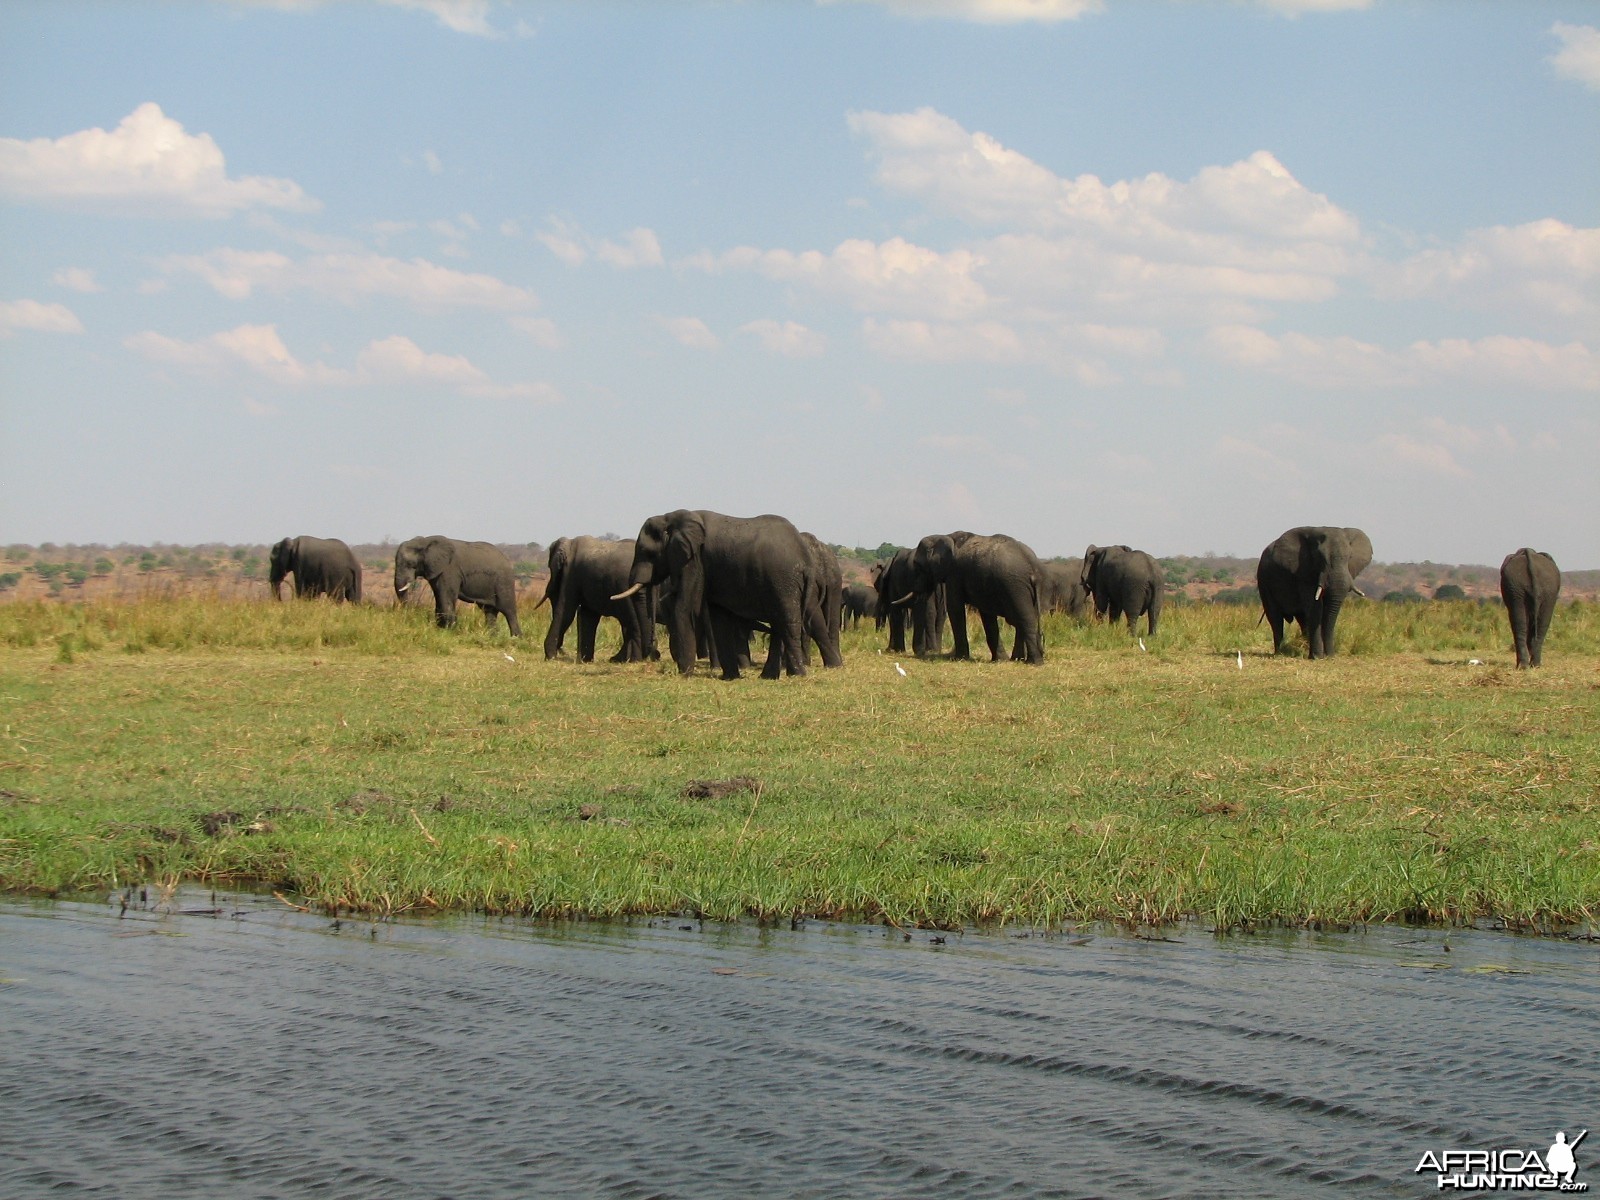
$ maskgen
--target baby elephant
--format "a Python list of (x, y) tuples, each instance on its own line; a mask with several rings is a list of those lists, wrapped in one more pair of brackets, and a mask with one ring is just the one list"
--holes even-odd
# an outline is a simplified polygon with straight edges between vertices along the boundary
[(1513, 633), (1518, 668), (1537, 667), (1542, 664), (1542, 648), (1561, 587), (1561, 574), (1553, 558), (1548, 554), (1524, 547), (1507, 556), (1501, 565), (1500, 589)]

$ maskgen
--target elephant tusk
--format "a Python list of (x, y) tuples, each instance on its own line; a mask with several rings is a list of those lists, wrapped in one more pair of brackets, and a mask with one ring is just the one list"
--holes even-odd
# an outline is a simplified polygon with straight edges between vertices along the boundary
[(907, 593), (899, 599), (892, 602), (890, 607), (901, 607), (909, 604), (914, 600), (916, 593), (913, 591)]
[(397, 586), (395, 590), (397, 595), (404, 595), (409, 590), (412, 585), (410, 582), (403, 585)]
[(549, 598), (548, 592), (545, 592), (540, 598), (531, 611), (537, 611)]
[(1325, 590), (1325, 587), (1319, 586), (1315, 594), (1315, 599), (1320, 602), (1323, 598)]
[(642, 583), (636, 583), (623, 592), (610, 597), (614, 601), (621, 600), (631, 597), (643, 589), (645, 585)]
[(1364, 599), (1368, 598), (1366, 594), (1360, 588), (1352, 586), (1351, 591), (1356, 595)]

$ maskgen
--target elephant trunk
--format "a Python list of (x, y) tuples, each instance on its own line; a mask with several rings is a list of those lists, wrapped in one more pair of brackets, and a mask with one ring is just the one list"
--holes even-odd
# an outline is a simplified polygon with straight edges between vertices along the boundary
[(1321, 655), (1325, 657), (1334, 655), (1336, 651), (1336, 626), (1339, 614), (1352, 586), (1347, 577), (1341, 578), (1339, 574), (1330, 573), (1326, 584), (1319, 589), (1321, 603), (1320, 626)]

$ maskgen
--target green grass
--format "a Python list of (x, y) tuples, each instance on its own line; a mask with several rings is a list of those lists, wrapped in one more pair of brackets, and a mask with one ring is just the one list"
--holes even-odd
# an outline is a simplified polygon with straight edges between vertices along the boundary
[[(846, 668), (781, 682), (680, 679), (665, 666), (542, 661), (543, 614), (524, 613), (522, 641), (487, 632), (470, 609), (454, 631), (432, 629), (430, 612), (310, 603), (259, 604), (200, 598), (83, 605), (0, 604), (0, 889), (62, 895), (141, 883), (265, 881), (323, 908), (382, 913), (440, 908), (551, 915), (686, 912), (713, 918), (818, 916), (938, 925), (1201, 919), (1219, 926), (1497, 918), (1525, 928), (1596, 919), (1600, 904), (1600, 606), (1562, 607), (1540, 672), (1515, 672), (1502, 611), (1473, 604), (1351, 605), (1341, 626), (1342, 656), (1317, 663), (1269, 654), (1270, 636), (1251, 610), (1202, 605), (1170, 609), (1145, 654), (1119, 629), (1048, 620), (1046, 666), (918, 661), (877, 653), (885, 637), (866, 626), (845, 636)], [(756, 778), (759, 787), (704, 800), (682, 794), (690, 779)]]

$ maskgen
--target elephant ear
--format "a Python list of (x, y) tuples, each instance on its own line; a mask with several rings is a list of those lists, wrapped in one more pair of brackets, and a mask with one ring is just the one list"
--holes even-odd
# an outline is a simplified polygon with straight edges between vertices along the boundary
[(1086, 587), (1092, 586), (1093, 578), (1103, 551), (1100, 547), (1090, 544), (1087, 548), (1083, 559), (1079, 579)]
[(560, 537), (550, 544), (547, 553), (547, 564), (552, 574), (566, 567), (570, 556), (570, 540), (565, 537)]
[(677, 514), (669, 522), (669, 534), (666, 550), (666, 560), (670, 574), (679, 574), (703, 551), (706, 533), (703, 521), (691, 512), (684, 510)]
[(444, 572), (454, 559), (454, 547), (448, 538), (438, 537), (430, 539), (423, 547), (421, 558), (424, 574), (430, 578), (436, 577)]

